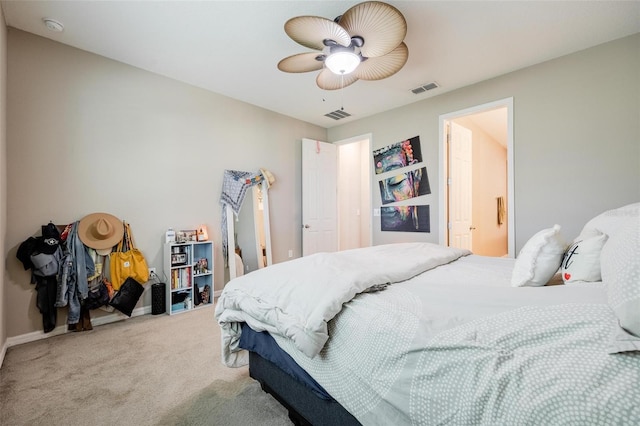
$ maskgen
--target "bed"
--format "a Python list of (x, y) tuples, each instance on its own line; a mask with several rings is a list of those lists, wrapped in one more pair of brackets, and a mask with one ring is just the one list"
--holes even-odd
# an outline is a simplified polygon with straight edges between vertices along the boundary
[(476, 256), (467, 251), (423, 243), (385, 245), (334, 253), (323, 253), (271, 266), (228, 282), (217, 303), (215, 316), (222, 329), (222, 362), (231, 367), (249, 364), (250, 374), (286, 407), (294, 424), (341, 425), (465, 424), (482, 425), (639, 424), (640, 418), (640, 202), (599, 214), (587, 223), (578, 237), (566, 242), (558, 225), (533, 235), (515, 259)]

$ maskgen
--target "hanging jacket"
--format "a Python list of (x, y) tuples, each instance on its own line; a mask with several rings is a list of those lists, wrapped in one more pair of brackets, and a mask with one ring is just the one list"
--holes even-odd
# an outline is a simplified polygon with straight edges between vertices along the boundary
[(36, 279), (36, 288), (37, 292), (36, 305), (42, 315), (43, 329), (45, 333), (47, 333), (54, 330), (56, 326), (57, 315), (57, 311), (54, 303), (57, 284), (56, 276), (38, 276)]
[(29, 237), (26, 241), (22, 243), (18, 249), (16, 256), (23, 264), (25, 270), (31, 269), (31, 283), (35, 285), (37, 294), (36, 299), (36, 305), (42, 316), (43, 329), (45, 333), (50, 332), (55, 329), (57, 316), (56, 303), (56, 290), (58, 283), (58, 274), (62, 251), (60, 245), (56, 243), (56, 248), (54, 252), (47, 251), (46, 253), (42, 251), (43, 237)]
[(69, 305), (67, 324), (76, 324), (79, 322), (81, 313), (81, 301), (87, 298), (88, 294), (88, 282), (87, 277), (95, 273), (95, 266), (93, 260), (84, 245), (79, 238), (77, 230), (79, 222), (77, 221), (73, 223), (67, 239), (67, 252), (63, 259), (62, 265), (61, 278), (57, 294), (56, 306), (62, 306)]
[(74, 243), (76, 274), (77, 291), (78, 291), (80, 300), (85, 300), (88, 296), (88, 277), (95, 274), (95, 266), (87, 247), (81, 241), (77, 230), (79, 222), (76, 222), (74, 231)]
[(65, 307), (68, 303), (68, 292), (69, 282), (72, 278), (73, 271), (72, 271), (74, 263), (68, 249), (65, 249), (59, 267), (58, 277), (59, 277), (57, 289), (55, 307)]
[(58, 280), (55, 305), (57, 307), (65, 307), (68, 303), (68, 285), (69, 277), (73, 264), (68, 248), (68, 235), (74, 224), (68, 224), (65, 228), (61, 235), (61, 239), (64, 241), (62, 258), (59, 263)]

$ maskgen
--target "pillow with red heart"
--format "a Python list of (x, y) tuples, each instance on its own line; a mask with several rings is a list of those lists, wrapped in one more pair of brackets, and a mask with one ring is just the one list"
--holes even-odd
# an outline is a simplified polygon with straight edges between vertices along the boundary
[(602, 249), (608, 238), (606, 234), (595, 232), (591, 236), (586, 238), (578, 237), (569, 247), (564, 254), (561, 266), (561, 272), (563, 280), (565, 284), (577, 282), (594, 282), (601, 281), (601, 277), (600, 256)]

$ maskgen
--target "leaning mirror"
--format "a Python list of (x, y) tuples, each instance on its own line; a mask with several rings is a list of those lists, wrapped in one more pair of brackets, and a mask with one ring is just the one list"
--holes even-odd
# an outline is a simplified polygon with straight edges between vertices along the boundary
[[(265, 267), (272, 264), (269, 211), (269, 188), (273, 181), (272, 174), (251, 187), (247, 192), (236, 217), (230, 205), (226, 204), (228, 262), (230, 280), (248, 272)], [(262, 169), (261, 173), (270, 173)]]

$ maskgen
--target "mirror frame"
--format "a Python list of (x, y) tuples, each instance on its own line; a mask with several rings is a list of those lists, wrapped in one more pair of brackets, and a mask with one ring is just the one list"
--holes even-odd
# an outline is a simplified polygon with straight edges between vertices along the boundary
[[(227, 210), (228, 265), (229, 271), (229, 279), (231, 280), (237, 277), (236, 272), (235, 245), (235, 215), (230, 205), (224, 206)], [(268, 185), (266, 179), (260, 183), (262, 193), (263, 217), (265, 240), (265, 246), (267, 262), (266, 266), (272, 265), (272, 256), (271, 239), (269, 215), (269, 206)], [(255, 186), (252, 190), (254, 217), (258, 210), (258, 204), (257, 189)], [(256, 237), (255, 246), (257, 255), (259, 255), (260, 246), (260, 242), (258, 238), (259, 233), (257, 227), (258, 225), (254, 219), (254, 229)]]

